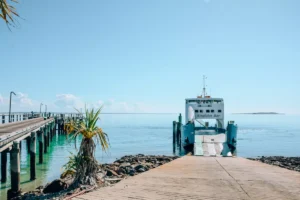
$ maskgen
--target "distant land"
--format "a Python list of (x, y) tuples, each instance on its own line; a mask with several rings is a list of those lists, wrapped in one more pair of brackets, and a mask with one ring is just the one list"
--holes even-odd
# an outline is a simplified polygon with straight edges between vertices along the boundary
[(255, 112), (251, 113), (232, 113), (235, 114), (245, 114), (260, 115), (283, 115), (284, 113), (270, 112)]

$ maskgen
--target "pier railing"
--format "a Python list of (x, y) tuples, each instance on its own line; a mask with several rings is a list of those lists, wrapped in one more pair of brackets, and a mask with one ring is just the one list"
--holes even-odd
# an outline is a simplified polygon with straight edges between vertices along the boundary
[(5, 124), (11, 122), (23, 121), (26, 120), (40, 117), (44, 117), (63, 118), (69, 118), (78, 117), (82, 117), (82, 115), (78, 113), (64, 113), (56, 112), (48, 113), (30, 112), (12, 112), (9, 116), (9, 112), (0, 112), (0, 124)]

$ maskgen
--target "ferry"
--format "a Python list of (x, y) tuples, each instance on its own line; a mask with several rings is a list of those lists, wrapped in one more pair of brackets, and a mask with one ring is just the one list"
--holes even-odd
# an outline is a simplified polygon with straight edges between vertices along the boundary
[[(207, 95), (206, 90), (205, 81), (206, 77), (204, 75), (203, 80), (203, 88), (202, 95), (195, 98), (187, 98), (185, 101), (185, 125), (181, 126), (181, 131), (180, 143), (181, 147), (187, 152), (191, 152), (197, 156), (236, 156), (237, 132), (238, 128), (234, 121), (228, 121), (226, 129), (224, 122), (224, 102), (223, 98), (214, 98)], [(210, 124), (211, 121), (215, 122), (214, 124)]]

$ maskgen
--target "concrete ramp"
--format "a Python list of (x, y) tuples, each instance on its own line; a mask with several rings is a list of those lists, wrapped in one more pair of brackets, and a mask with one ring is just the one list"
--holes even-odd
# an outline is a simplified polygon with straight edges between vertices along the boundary
[(300, 173), (250, 160), (242, 158), (220, 157), (208, 157), (186, 156), (149, 171), (122, 181), (111, 187), (101, 188), (95, 191), (77, 197), (72, 199), (99, 200), (114, 200), (133, 199), (146, 200), (150, 199), (167, 200), (261, 200), (300, 200)]

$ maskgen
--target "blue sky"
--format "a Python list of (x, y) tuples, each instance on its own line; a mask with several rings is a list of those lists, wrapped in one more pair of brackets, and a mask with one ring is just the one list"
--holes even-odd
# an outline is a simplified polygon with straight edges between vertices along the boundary
[(300, 73), (300, 0), (251, 0), (246, 1), (230, 0), (150, 0), (93, 0), (82, 3), (69, 0), (60, 1), (56, 0), (48, 1), (20, 0), (17, 10), (23, 19), (19, 19), (18, 27), (9, 31), (4, 23), (0, 21), (0, 81), (0, 112), (8, 111), (8, 96), (11, 89), (19, 94), (14, 99), (13, 111), (39, 110), (39, 102), (47, 103), (49, 111), (72, 111), (74, 107), (82, 107), (85, 103), (96, 107), (104, 103), (104, 111), (111, 112), (183, 112), (185, 98), (194, 97), (201, 93), (203, 74), (207, 76), (208, 92), (214, 97), (224, 97), (226, 113), (242, 112), (271, 111), (295, 114), (300, 114), (300, 81), (299, 77)]

